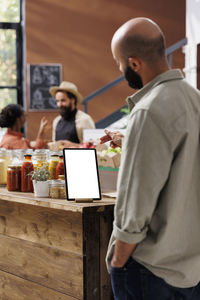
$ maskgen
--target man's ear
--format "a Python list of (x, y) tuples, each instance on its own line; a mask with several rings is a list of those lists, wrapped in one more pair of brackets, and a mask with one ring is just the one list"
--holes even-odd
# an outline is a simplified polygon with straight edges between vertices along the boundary
[(134, 57), (130, 57), (128, 58), (129, 66), (134, 70), (132, 71), (138, 72), (140, 70), (141, 66), (141, 62), (139, 58)]
[(74, 98), (71, 98), (72, 109), (76, 108), (76, 103), (75, 105), (76, 101)]

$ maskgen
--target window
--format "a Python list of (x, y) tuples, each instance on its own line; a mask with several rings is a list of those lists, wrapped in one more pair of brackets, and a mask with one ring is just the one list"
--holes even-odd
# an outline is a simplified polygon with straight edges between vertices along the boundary
[(23, 105), (23, 39), (23, 5), (24, 0), (0, 0), (0, 8), (1, 6), (0, 15), (0, 110), (8, 104), (13, 103), (17, 103)]

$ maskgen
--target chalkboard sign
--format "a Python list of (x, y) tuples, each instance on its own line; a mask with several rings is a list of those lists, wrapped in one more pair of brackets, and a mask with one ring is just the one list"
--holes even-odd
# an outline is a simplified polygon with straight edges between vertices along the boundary
[(29, 109), (32, 110), (52, 110), (57, 109), (56, 101), (55, 100), (51, 95), (49, 92), (49, 88), (52, 86), (59, 86), (60, 83), (62, 79), (62, 65), (60, 64), (42, 64), (32, 65), (33, 64), (29, 65), (29, 94), (30, 104)]

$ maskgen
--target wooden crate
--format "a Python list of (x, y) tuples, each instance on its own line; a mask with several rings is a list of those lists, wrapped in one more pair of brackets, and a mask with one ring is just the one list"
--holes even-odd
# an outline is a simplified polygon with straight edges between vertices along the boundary
[(117, 168), (105, 167), (101, 167), (100, 165), (99, 170), (100, 185), (102, 190), (105, 191), (116, 191), (117, 189), (117, 185), (118, 173), (119, 169)]

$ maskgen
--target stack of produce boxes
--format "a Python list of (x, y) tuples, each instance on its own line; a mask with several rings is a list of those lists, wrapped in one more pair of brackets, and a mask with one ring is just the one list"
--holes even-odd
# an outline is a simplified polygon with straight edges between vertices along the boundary
[(114, 148), (108, 147), (104, 144), (100, 144), (96, 146), (97, 153), (97, 157), (99, 169), (100, 183), (102, 191), (115, 191), (116, 189), (118, 173), (120, 164), (121, 156), (121, 148)]

